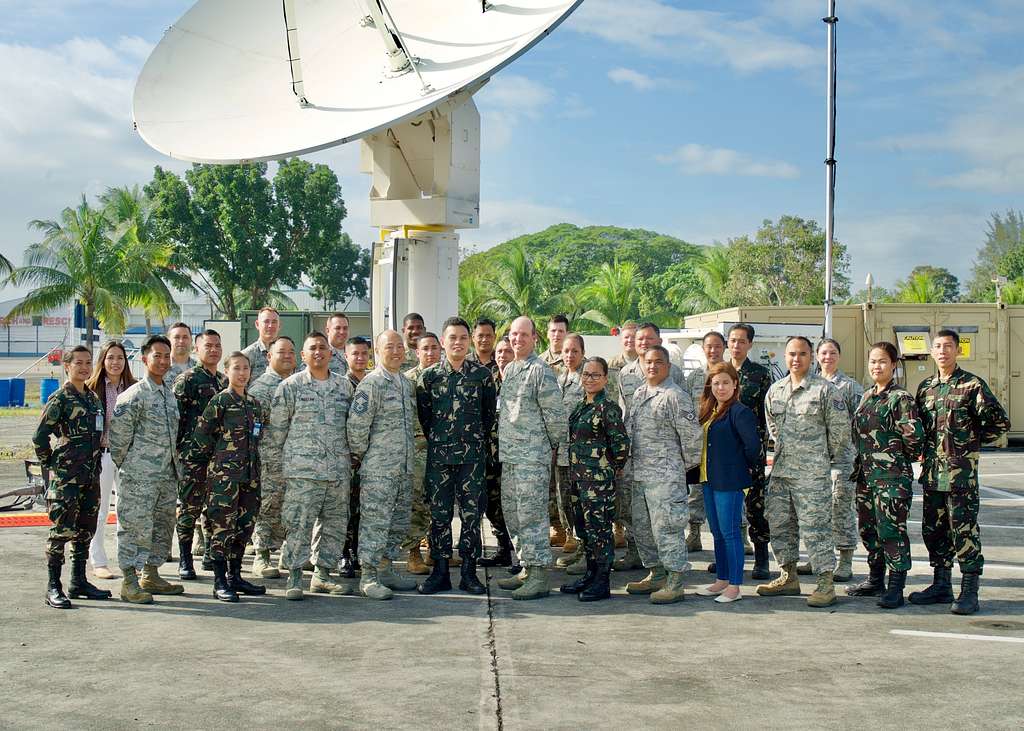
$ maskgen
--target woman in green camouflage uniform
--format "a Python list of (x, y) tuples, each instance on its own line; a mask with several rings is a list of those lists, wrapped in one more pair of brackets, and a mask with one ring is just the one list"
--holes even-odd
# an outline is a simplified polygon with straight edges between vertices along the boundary
[(615, 516), (614, 473), (624, 467), (629, 451), (629, 441), (619, 406), (606, 396), (605, 389), (608, 379), (608, 365), (602, 357), (591, 357), (584, 363), (582, 374), (584, 397), (572, 410), (569, 420), (569, 463), (568, 472), (570, 505), (577, 535), (583, 544), (586, 555), (586, 572), (580, 579), (562, 586), (561, 592), (578, 594), (579, 601), (594, 601), (610, 597), (609, 576), (614, 555), (613, 521)]
[[(898, 357), (896, 347), (887, 341), (873, 344), (869, 354), (868, 371), (875, 385), (863, 395), (854, 417), (854, 440), (857, 452), (853, 476), (857, 484), (856, 497), (860, 536), (867, 550), (870, 573), (868, 580), (847, 589), (850, 596), (879, 596), (878, 605), (884, 608), (896, 608), (904, 604), (903, 591), (911, 560), (907, 521), (913, 495), (912, 463), (920, 458), (924, 431), (913, 396), (894, 382), (893, 376)], [(889, 571), (888, 588), (882, 589), (887, 566)]]
[(238, 602), (238, 594), (261, 595), (266, 592), (266, 587), (252, 584), (242, 578), (241, 567), (245, 546), (251, 539), (260, 507), (260, 482), (259, 441), (265, 422), (265, 408), (246, 391), (251, 369), (248, 357), (236, 351), (224, 362), (229, 386), (211, 398), (196, 426), (185, 461), (191, 465), (208, 464), (209, 494), (208, 515), (212, 532), (209, 538), (215, 577), (213, 595), (221, 601)]

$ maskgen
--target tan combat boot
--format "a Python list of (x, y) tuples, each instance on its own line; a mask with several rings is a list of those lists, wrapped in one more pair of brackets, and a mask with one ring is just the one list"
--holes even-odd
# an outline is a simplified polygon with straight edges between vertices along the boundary
[(750, 543), (747, 532), (746, 530), (741, 530), (741, 536), (743, 544), (744, 550), (744, 555), (754, 555), (754, 546)]
[(550, 591), (546, 568), (541, 566), (534, 566), (529, 568), (528, 574), (526, 580), (522, 586), (512, 592), (512, 598), (516, 600), (530, 600), (542, 598), (548, 596)]
[[(566, 552), (556, 560), (556, 566), (562, 568), (570, 566), (578, 562), (580, 557), (584, 555), (584, 551), (582, 545), (574, 541), (576, 548), (571, 552)], [(564, 546), (569, 546), (568, 541)]]
[(197, 523), (194, 529), (194, 535), (192, 547), (192, 556), (204, 556), (206, 545), (203, 528)]
[(325, 593), (333, 595), (344, 595), (348, 593), (342, 585), (335, 582), (331, 579), (329, 569), (318, 566), (314, 571), (310, 581), (310, 591), (314, 593)]
[(256, 577), (267, 578), (280, 578), (281, 575), (279, 569), (271, 563), (270, 553), (270, 549), (262, 549), (257, 551), (252, 565), (252, 575)]
[(669, 571), (664, 586), (650, 595), (650, 602), (653, 604), (669, 604), (679, 602), (684, 600), (684, 589), (683, 572)]
[(562, 547), (563, 552), (567, 554), (574, 554), (582, 547), (574, 533), (569, 531)]
[(614, 523), (613, 531), (614, 545), (615, 548), (622, 548), (626, 546), (626, 536), (624, 527), (619, 523)]
[(686, 549), (690, 552), (697, 552), (703, 550), (701, 536), (701, 524), (697, 522), (689, 522), (689, 530), (685, 540)]
[(156, 566), (147, 565), (143, 568), (143, 576), (139, 583), (140, 588), (153, 595), (178, 595), (184, 593), (184, 586), (180, 584), (172, 584), (161, 577)]
[(635, 541), (631, 538), (627, 540), (625, 554), (613, 562), (612, 568), (616, 571), (627, 571), (642, 568), (642, 563), (640, 559)]
[(845, 583), (850, 581), (853, 576), (853, 569), (852, 565), (854, 549), (839, 549), (839, 557), (837, 569), (832, 577), (835, 582)]
[(431, 572), (424, 562), (420, 547), (417, 546), (409, 551), (407, 563), (407, 570), (410, 574), (417, 575), (427, 575)]
[(581, 551), (576, 554), (578, 557), (575, 562), (566, 567), (566, 575), (583, 575), (587, 569), (587, 557), (585, 551)]
[(151, 594), (142, 590), (138, 581), (136, 569), (133, 567), (123, 569), (123, 578), (120, 596), (123, 601), (136, 604), (149, 604), (153, 603), (153, 598)]
[(836, 598), (833, 581), (833, 572), (827, 571), (819, 574), (817, 587), (807, 599), (807, 605), (810, 607), (820, 608), (830, 606), (836, 603)]
[(303, 599), (303, 594), (302, 583), (303, 573), (302, 569), (290, 569), (288, 576), (288, 581), (286, 589), (286, 599), (294, 601)]
[(413, 579), (408, 577), (404, 577), (394, 571), (391, 559), (383, 558), (378, 569), (378, 581), (386, 587), (394, 591), (411, 591), (416, 589), (418, 583)]
[(647, 576), (640, 581), (627, 583), (626, 588), (627, 593), (635, 595), (649, 595), (662, 588), (665, 584), (667, 576), (666, 572), (663, 566), (659, 565), (651, 568)]
[(795, 596), (800, 594), (800, 585), (796, 570), (796, 563), (792, 562), (782, 566), (780, 576), (768, 583), (758, 585), (756, 589), (758, 595), (765, 596)]
[(563, 546), (566, 540), (566, 534), (564, 528), (559, 525), (555, 526), (552, 526), (550, 530), (550, 545), (554, 547), (559, 547)]
[(498, 579), (497, 583), (499, 588), (507, 590), (515, 590), (521, 587), (525, 582), (529, 571), (529, 567), (524, 567), (519, 573), (514, 576)]
[(378, 567), (363, 564), (359, 585), (359, 590), (362, 596), (372, 599), (379, 600), (387, 600), (392, 599), (393, 595), (392, 590), (381, 583), (378, 577)]

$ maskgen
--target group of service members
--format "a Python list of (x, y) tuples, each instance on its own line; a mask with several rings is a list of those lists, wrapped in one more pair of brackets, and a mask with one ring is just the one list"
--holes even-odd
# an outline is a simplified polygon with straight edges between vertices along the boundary
[[(756, 589), (759, 596), (800, 595), (799, 572), (817, 575), (808, 605), (822, 608), (836, 602), (834, 581), (850, 581), (857, 529), (868, 553), (869, 577), (846, 591), (852, 596), (878, 596), (881, 607), (900, 607), (911, 554), (906, 525), (912, 497), (913, 463), (923, 459), (923, 535), (934, 574), (932, 585), (909, 596), (913, 604), (952, 603), (955, 614), (976, 613), (983, 560), (978, 523), (978, 463), (980, 444), (996, 440), (1010, 428), (1005, 412), (983, 380), (957, 367), (958, 335), (941, 329), (931, 347), (938, 371), (911, 396), (893, 380), (899, 356), (889, 342), (870, 348), (868, 391), (838, 370), (839, 343), (791, 336), (784, 351), (788, 375), (773, 384), (767, 369), (749, 358), (755, 328), (741, 323), (702, 338), (706, 365), (685, 376), (672, 362), (654, 323), (625, 323), (620, 330), (623, 352), (611, 361), (585, 355), (585, 341), (560, 314), (548, 322), (549, 349), (537, 356), (538, 332), (530, 317), (517, 317), (499, 341), (492, 321), (448, 318), (437, 336), (414, 312), (405, 318), (402, 332), (387, 330), (377, 337), (371, 371), (369, 340), (350, 336), (347, 316), (333, 314), (324, 333), (311, 332), (300, 345), (281, 335), (279, 314), (269, 306), (257, 314), (258, 341), (223, 360), (219, 334), (207, 329), (196, 338), (193, 361), (182, 322), (142, 345), (144, 377), (124, 388), (110, 389), (107, 354), (121, 345), (107, 343), (94, 370), (89, 349), (76, 346), (64, 355), (67, 383), (48, 403), (33, 439), (39, 459), (50, 473), (47, 605), (67, 609), (70, 598), (105, 599), (112, 594), (89, 583), (85, 567), (100, 511), (100, 474), (107, 456), (117, 472), (118, 556), (123, 601), (151, 604), (154, 594), (181, 594), (185, 588), (159, 576), (177, 529), (180, 579), (195, 580), (194, 553), (214, 575), (213, 595), (226, 603), (267, 590), (241, 576), (246, 545), (254, 546), (253, 576), (286, 579), (286, 599), (302, 599), (306, 570), (311, 592), (390, 599), (396, 589), (431, 594), (451, 590), (450, 567), (460, 568), (459, 590), (485, 594), (477, 566), (509, 566), (509, 575), (496, 583), (518, 600), (547, 597), (553, 544), (564, 550), (557, 563), (572, 576), (559, 590), (590, 602), (611, 596), (610, 571), (646, 567), (648, 574), (624, 589), (660, 605), (682, 601), (689, 552), (700, 549), (709, 422), (719, 417), (708, 371), (733, 374), (737, 402), (754, 413), (759, 448), (747, 449), (744, 518), (754, 557), (752, 579), (769, 579), (769, 544), (782, 571)], [(700, 593), (730, 602), (743, 597), (729, 571), (710, 565), (720, 580)], [(484, 557), (480, 521), (486, 515), (499, 545), (496, 555)], [(73, 568), (66, 595), (60, 582), (66, 542), (70, 542)], [(954, 556), (961, 563), (961, 591), (954, 602), (950, 577)], [(430, 575), (419, 585), (393, 565), (404, 557), (410, 573)], [(462, 526), (456, 553), (451, 530), (456, 504)], [(774, 442), (773, 467), (765, 478), (768, 439)], [(797, 567), (801, 536), (811, 560)]]

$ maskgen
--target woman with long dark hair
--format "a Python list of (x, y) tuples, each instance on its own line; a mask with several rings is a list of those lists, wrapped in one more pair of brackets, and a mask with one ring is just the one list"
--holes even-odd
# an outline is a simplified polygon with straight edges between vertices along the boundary
[(111, 495), (117, 480), (117, 469), (112, 461), (109, 449), (110, 420), (114, 410), (117, 396), (137, 381), (130, 372), (126, 350), (119, 340), (109, 340), (102, 347), (91, 378), (86, 382), (87, 388), (97, 395), (103, 407), (104, 428), (101, 440), (102, 455), (100, 479), (101, 492), (96, 530), (90, 545), (90, 559), (95, 577), (103, 579), (116, 579), (118, 575), (110, 570), (104, 546), (104, 532), (108, 517)]
[(752, 471), (759, 463), (761, 445), (755, 414), (739, 401), (739, 374), (729, 362), (719, 362), (709, 367), (699, 410), (699, 420), (703, 429), (703, 446), (700, 471), (706, 513), (713, 537), (717, 581), (696, 591), (698, 595), (716, 597), (715, 602), (728, 603), (742, 599), (741, 586), (743, 581), (744, 547), (741, 532), (741, 522), (745, 491), (752, 486)]

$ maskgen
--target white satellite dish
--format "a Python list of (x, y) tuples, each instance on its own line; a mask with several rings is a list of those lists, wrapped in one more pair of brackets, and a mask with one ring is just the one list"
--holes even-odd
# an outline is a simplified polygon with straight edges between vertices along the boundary
[(574, 0), (199, 0), (166, 34), (145, 64), (134, 91), (133, 112), (136, 128), (147, 143), (167, 155), (188, 161), (225, 164), (279, 159), (361, 139), (361, 169), (372, 176), (370, 219), (381, 231), (381, 241), (373, 245), (372, 322), (374, 330), (397, 326), (405, 312), (418, 311), (435, 328), (458, 309), (458, 229), (479, 226), (480, 117), (471, 96), (495, 73), (540, 41), (583, 2)]
[(143, 67), (134, 92), (133, 115), (138, 132), (149, 145), (172, 157), (195, 162), (230, 163), (276, 159), (308, 153), (350, 141), (424, 113), (460, 91), (471, 90), (536, 44), (580, 4), (583, 0), (515, 0), (510, 2), (459, 0), (200, 0), (167, 32)]

